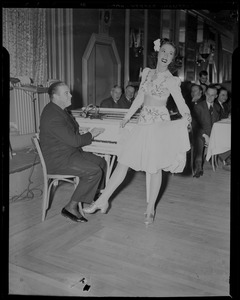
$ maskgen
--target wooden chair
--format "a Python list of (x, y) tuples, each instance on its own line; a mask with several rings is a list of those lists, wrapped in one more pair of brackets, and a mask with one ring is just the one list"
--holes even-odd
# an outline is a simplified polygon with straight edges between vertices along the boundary
[[(79, 177), (74, 175), (63, 175), (49, 174), (48, 175), (46, 166), (42, 153), (39, 138), (39, 134), (37, 133), (32, 137), (32, 141), (38, 153), (42, 167), (44, 180), (42, 210), (42, 221), (44, 221), (46, 216), (46, 212), (49, 206), (49, 201), (51, 190), (53, 186), (57, 186), (59, 181), (63, 181), (68, 182), (74, 184), (75, 189), (76, 188), (79, 182)], [(80, 201), (79, 206), (80, 213), (84, 216), (84, 212), (83, 212), (81, 203)]]

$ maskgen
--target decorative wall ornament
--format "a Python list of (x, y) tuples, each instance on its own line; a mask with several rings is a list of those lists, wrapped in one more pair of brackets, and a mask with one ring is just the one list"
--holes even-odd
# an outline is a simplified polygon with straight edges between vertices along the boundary
[(112, 14), (112, 10), (110, 9), (99, 9), (99, 32), (100, 34), (104, 34), (108, 35), (109, 33), (109, 28), (111, 25)]
[(200, 44), (199, 47), (197, 54), (196, 62), (199, 67), (202, 63), (208, 61), (209, 64), (214, 64), (214, 58), (215, 46), (215, 42), (211, 40), (206, 40)]
[(142, 55), (143, 53), (143, 43), (144, 45), (143, 37), (143, 33), (144, 35), (143, 29), (139, 28), (140, 29), (131, 28), (130, 31), (130, 40), (129, 47), (133, 49), (136, 58)]

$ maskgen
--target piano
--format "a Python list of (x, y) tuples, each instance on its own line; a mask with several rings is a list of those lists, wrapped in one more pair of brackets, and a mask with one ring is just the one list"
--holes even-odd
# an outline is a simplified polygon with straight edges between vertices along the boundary
[[(92, 144), (82, 148), (86, 151), (96, 152), (104, 154), (116, 155), (116, 148), (118, 139), (118, 135), (120, 122), (128, 110), (129, 109), (98, 108), (98, 112), (90, 112), (86, 114), (81, 110), (71, 110), (72, 114), (75, 118), (79, 125), (80, 129), (80, 133), (85, 133), (93, 128), (97, 128), (104, 129), (104, 132), (93, 139)], [(130, 122), (126, 124), (126, 128), (130, 128), (136, 124), (138, 115), (134, 115)]]
[[(128, 110), (128, 109), (99, 108), (98, 108), (91, 105), (89, 107), (76, 110), (71, 110), (72, 115), (74, 116), (79, 125), (79, 129), (80, 133), (85, 133), (93, 128), (105, 128), (104, 132), (94, 138), (91, 145), (84, 146), (83, 149), (85, 151), (91, 152), (101, 156), (105, 158), (107, 164), (106, 185), (110, 177), (117, 155), (117, 143), (119, 136), (119, 128), (120, 122), (123, 118)], [(139, 115), (138, 110), (132, 117), (125, 127), (131, 130), (132, 127), (136, 125)], [(146, 173), (146, 198), (147, 204), (149, 201), (150, 179), (150, 174)]]
[[(88, 107), (77, 110), (71, 110), (72, 115), (74, 116), (80, 128), (79, 130), (82, 134), (87, 132), (93, 128), (99, 128), (104, 129), (103, 133), (94, 138), (91, 145), (84, 146), (83, 149), (85, 151), (91, 152), (104, 157), (106, 161), (108, 166), (107, 170), (106, 181), (108, 181), (112, 171), (115, 161), (116, 161), (117, 143), (119, 136), (119, 130), (120, 122), (128, 110), (128, 109), (99, 108), (93, 106)], [(137, 112), (126, 125), (126, 129), (127, 128), (131, 129), (137, 122), (138, 116)]]
[[(90, 105), (88, 107), (76, 110), (71, 110), (72, 115), (74, 116), (79, 125), (80, 129), (80, 133), (85, 133), (93, 128), (105, 128), (104, 132), (94, 138), (91, 145), (85, 146), (83, 147), (84, 151), (92, 152), (105, 158), (107, 165), (106, 184), (110, 177), (117, 155), (117, 143), (119, 136), (119, 128), (120, 122), (128, 111), (128, 109), (100, 108)], [(130, 130), (137, 123), (139, 115), (139, 111), (137, 111), (132, 117), (125, 127)], [(149, 202), (150, 180), (150, 174), (146, 173), (146, 199), (147, 203)], [(172, 120), (178, 119), (176, 117), (177, 112), (170, 112), (170, 116)]]

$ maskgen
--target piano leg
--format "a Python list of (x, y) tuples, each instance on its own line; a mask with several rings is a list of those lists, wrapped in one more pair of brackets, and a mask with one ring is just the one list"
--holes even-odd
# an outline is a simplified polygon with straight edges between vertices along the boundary
[(107, 169), (106, 180), (106, 184), (107, 184), (111, 174), (116, 158), (116, 155), (105, 154), (104, 157), (107, 163)]

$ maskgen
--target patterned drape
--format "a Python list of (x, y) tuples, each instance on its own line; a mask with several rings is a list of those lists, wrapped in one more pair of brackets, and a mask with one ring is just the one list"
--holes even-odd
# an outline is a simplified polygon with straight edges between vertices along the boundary
[(30, 77), (36, 85), (44, 84), (47, 80), (47, 51), (46, 28), (46, 8), (3, 8), (3, 45), (8, 51), (10, 55), (10, 77), (26, 76)]
[(67, 83), (71, 90), (73, 89), (74, 79), (73, 51), (73, 24), (72, 9), (47, 9), (47, 29), (48, 51), (48, 79), (58, 79), (63, 81)]

